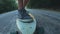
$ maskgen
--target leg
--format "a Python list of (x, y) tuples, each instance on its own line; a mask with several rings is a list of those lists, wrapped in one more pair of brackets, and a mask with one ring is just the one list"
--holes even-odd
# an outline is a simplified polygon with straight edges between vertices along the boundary
[(28, 0), (18, 0), (18, 9), (21, 9), (26, 6), (26, 4), (30, 1)]
[(19, 19), (21, 19), (28, 22), (29, 20), (29, 22), (34, 20), (32, 18), (31, 16), (30, 16), (24, 8), (26, 5), (28, 1), (29, 0), (18, 0), (18, 10), (19, 16), (18, 14)]
[(23, 5), (25, 8), (26, 4), (30, 1), (28, 0), (23, 0)]
[(18, 0), (18, 10), (21, 9), (22, 9), (23, 5), (23, 0)]

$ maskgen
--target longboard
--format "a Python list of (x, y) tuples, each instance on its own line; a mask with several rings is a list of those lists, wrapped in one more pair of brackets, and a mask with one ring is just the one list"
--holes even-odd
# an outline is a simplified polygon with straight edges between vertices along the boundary
[(22, 34), (33, 34), (36, 28), (36, 20), (32, 14), (30, 12), (29, 15), (33, 18), (33, 22), (29, 23), (25, 23), (21, 22), (21, 20), (17, 18), (16, 20), (16, 24), (20, 32), (21, 30)]

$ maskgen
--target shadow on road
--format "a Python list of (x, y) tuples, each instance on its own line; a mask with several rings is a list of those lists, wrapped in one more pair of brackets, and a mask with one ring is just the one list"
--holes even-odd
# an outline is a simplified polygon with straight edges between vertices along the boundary
[(44, 34), (44, 28), (42, 27), (37, 27), (34, 33), (35, 34)]

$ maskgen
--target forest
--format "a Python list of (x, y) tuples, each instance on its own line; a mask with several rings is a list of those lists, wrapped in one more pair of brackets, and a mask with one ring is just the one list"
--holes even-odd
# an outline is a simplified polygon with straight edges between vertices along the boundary
[(54, 10), (56, 9), (60, 9), (60, 0), (30, 0), (29, 4), (28, 5), (29, 8), (43, 8), (50, 9), (54, 9)]
[[(27, 6), (27, 8), (31, 8), (38, 9), (36, 8), (41, 9), (42, 8), (55, 10), (60, 10), (60, 0), (30, 0)], [(0, 0), (0, 13), (7, 12), (14, 10), (16, 10), (18, 6), (16, 4), (16, 0)]]
[(0, 0), (0, 13), (7, 12), (17, 9), (17, 6), (15, 0)]

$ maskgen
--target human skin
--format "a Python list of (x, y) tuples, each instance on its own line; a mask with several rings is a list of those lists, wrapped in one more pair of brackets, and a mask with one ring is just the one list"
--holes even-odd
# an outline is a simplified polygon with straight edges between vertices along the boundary
[(18, 0), (18, 9), (20, 9), (25, 8), (26, 4), (30, 1), (28, 0)]

